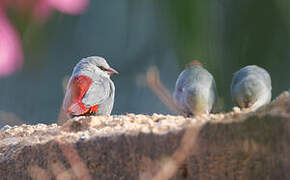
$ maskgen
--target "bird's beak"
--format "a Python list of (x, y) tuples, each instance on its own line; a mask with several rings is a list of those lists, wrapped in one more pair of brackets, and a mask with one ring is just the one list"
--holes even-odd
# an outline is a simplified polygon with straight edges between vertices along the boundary
[(115, 74), (119, 74), (119, 72), (112, 68), (110, 68), (109, 67), (108, 72), (110, 75)]

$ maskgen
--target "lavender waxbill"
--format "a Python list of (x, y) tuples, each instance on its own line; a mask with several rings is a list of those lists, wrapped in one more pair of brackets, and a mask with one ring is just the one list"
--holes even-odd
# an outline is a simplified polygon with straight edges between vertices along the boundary
[(271, 83), (271, 79), (269, 73), (264, 69), (258, 66), (254, 65), (250, 65), (245, 67), (244, 67), (234, 74), (231, 85), (231, 94), (233, 102), (242, 108), (250, 108), (253, 110), (255, 110), (264, 105), (269, 103), (271, 100), (271, 92), (272, 88)]
[(179, 108), (188, 116), (194, 116), (202, 114), (209, 114), (212, 110), (216, 103), (217, 97), (217, 93), (215, 81), (213, 77), (207, 70), (203, 68), (199, 62), (195, 61), (187, 68), (183, 71), (181, 73), (177, 79), (173, 96), (174, 101)]
[(95, 56), (90, 56), (92, 57), (83, 58), (74, 68), (70, 79), (67, 86), (65, 95), (63, 103), (63, 109), (66, 115), (70, 118), (75, 116), (94, 115), (107, 115), (111, 113), (113, 106), (114, 102), (115, 88), (114, 84), (110, 78), (110, 75), (118, 73), (117, 71), (110, 67), (105, 59), (101, 57)]

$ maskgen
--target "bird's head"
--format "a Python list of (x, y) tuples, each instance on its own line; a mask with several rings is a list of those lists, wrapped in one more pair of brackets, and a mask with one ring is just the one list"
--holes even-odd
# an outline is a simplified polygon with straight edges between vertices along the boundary
[(88, 69), (95, 72), (95, 73), (99, 73), (104, 74), (109, 76), (113, 74), (118, 74), (118, 72), (116, 70), (109, 66), (109, 65), (105, 59), (101, 57), (97, 56), (92, 56), (90, 57), (84, 58), (80, 61), (79, 65), (81, 69), (82, 68)]
[(255, 105), (257, 102), (263, 98), (265, 90), (265, 87), (262, 82), (256, 79), (249, 77), (251, 78), (247, 78), (243, 81), (238, 84), (237, 85), (234, 89), (233, 92), (233, 97), (236, 102), (240, 107), (245, 108), (251, 108), (251, 106)]

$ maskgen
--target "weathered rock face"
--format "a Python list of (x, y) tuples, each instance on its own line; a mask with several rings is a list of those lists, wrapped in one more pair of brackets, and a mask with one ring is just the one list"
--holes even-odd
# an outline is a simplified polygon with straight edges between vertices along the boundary
[(26, 125), (11, 127), (5, 127), (0, 130), (0, 179), (166, 179), (170, 178), (175, 179), (290, 179), (290, 158), (289, 154), (290, 144), (290, 92), (285, 92), (269, 105), (254, 112), (244, 111), (234, 108), (234, 112), (190, 118), (179, 116), (162, 115), (154, 114), (152, 116), (128, 114), (123, 116), (82, 117), (67, 121), (63, 126), (38, 124), (34, 126)]

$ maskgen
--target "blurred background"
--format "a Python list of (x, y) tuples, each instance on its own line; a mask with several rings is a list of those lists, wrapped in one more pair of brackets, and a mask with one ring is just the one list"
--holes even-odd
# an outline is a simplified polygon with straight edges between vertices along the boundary
[(273, 98), (290, 87), (290, 0), (268, 0), (263, 2), (255, 0), (240, 0), (236, 1), (222, 0), (193, 0), (189, 1), (171, 0), (166, 1), (152, 0), (90, 0), (1, 0), (0, 6), (0, 126), (7, 124), (12, 125), (24, 123), (30, 124), (41, 123), (56, 123), (64, 95), (63, 83), (70, 75), (75, 64), (83, 57), (97, 55), (105, 57), (111, 65), (121, 73), (112, 77), (116, 87), (115, 105), (112, 114), (139, 113), (171, 113), (147, 86), (143, 78), (148, 68), (152, 66), (159, 67), (161, 81), (172, 93), (178, 75), (187, 63), (193, 60), (199, 60), (207, 70), (214, 75), (216, 81), (221, 103), (224, 111), (229, 111), (233, 105), (230, 96), (230, 84), (233, 73), (244, 66), (254, 64), (264, 67), (271, 74)]

